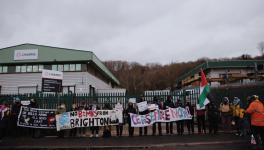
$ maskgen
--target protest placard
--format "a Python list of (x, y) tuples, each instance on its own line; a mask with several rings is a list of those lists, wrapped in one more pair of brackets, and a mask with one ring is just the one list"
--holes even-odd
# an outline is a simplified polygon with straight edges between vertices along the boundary
[(119, 103), (118, 102), (115, 106), (114, 110), (116, 111), (115, 115), (116, 113), (116, 118), (118, 119), (118, 123), (123, 123), (123, 105)]
[(37, 128), (56, 128), (55, 111), (56, 110), (50, 109), (43, 109), (33, 108), (29, 107), (21, 106), (20, 112), (18, 118), (17, 125), (22, 127)]
[(135, 102), (136, 104), (136, 98), (129, 98), (129, 102), (134, 104)]
[(67, 112), (57, 115), (56, 114), (56, 119), (57, 131), (63, 130), (66, 129), (79, 128), (83, 127), (100, 126), (117, 125), (117, 120), (116, 116), (117, 111), (113, 110), (81, 110), (79, 111), (75, 111)]
[(147, 101), (142, 101), (144, 102), (137, 103), (138, 111), (141, 112), (142, 112), (148, 109)]
[(131, 122), (131, 126), (134, 127), (142, 127), (149, 126), (156, 122), (169, 122), (181, 120), (192, 119), (192, 117), (188, 111), (184, 108), (178, 107), (180, 108), (169, 108), (165, 110), (156, 110), (145, 115), (141, 115), (135, 114), (130, 113)]

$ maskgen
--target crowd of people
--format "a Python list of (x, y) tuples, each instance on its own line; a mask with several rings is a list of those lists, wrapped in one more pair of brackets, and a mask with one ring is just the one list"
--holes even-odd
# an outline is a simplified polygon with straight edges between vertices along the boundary
[[(196, 109), (196, 107), (189, 102), (183, 103), (179, 101), (173, 102), (172, 97), (168, 96), (164, 102), (156, 97), (154, 97), (151, 103), (157, 105), (158, 109), (162, 109), (182, 107), (188, 110), (193, 117), (188, 120), (178, 120), (180, 121), (162, 123), (160, 122), (155, 123), (151, 126), (143, 127), (139, 127), (138, 134), (140, 136), (151, 134), (161, 136), (165, 134), (177, 134), (181, 136), (185, 134), (194, 134), (196, 128), (195, 126), (197, 121), (198, 134), (217, 134), (220, 126), (223, 132), (233, 133), (234, 130), (237, 136), (250, 136), (252, 133), (258, 145), (259, 144), (264, 143), (264, 105), (257, 95), (255, 95), (248, 98), (244, 105), (238, 97), (234, 97), (231, 102), (228, 97), (224, 97), (220, 104), (215, 101), (211, 101), (204, 109)], [(41, 134), (39, 129), (26, 129), (17, 126), (17, 121), (21, 105), (20, 100), (16, 98), (13, 103), (9, 104), (5, 102), (1, 104), (0, 126), (1, 130), (0, 135), (1, 140), (5, 136), (17, 136), (25, 134), (25, 132), (29, 132), (34, 137)], [(123, 136), (123, 126), (128, 123), (128, 136), (134, 136), (134, 127), (132, 127), (129, 113), (144, 115), (154, 110), (147, 110), (139, 112), (135, 104), (130, 102), (129, 102), (127, 107), (123, 111), (124, 120), (116, 126), (116, 136)], [(104, 106), (100, 108), (94, 100), (93, 103), (89, 105), (83, 101), (80, 105), (72, 104), (72, 108), (67, 109), (71, 111), (82, 110), (97, 110), (99, 109), (109, 110), (113, 109), (109, 103), (104, 104)], [(70, 130), (69, 136), (73, 137), (80, 136), (86, 136), (89, 128), (75, 128)], [(103, 129), (102, 136), (105, 137), (112, 137), (112, 126), (106, 126), (101, 128)], [(99, 127), (90, 127), (90, 137), (99, 137)], [(57, 109), (57, 114), (66, 112), (66, 108), (65, 104), (60, 104)], [(29, 107), (37, 108), (38, 106), (33, 98), (28, 106)], [(65, 137), (65, 131), (61, 131), (57, 132), (58, 137)], [(138, 102), (145, 101), (143, 97), (138, 100)], [(152, 132), (148, 132), (151, 128)], [(164, 127), (165, 132), (162, 131)], [(187, 132), (183, 131), (187, 129)]]

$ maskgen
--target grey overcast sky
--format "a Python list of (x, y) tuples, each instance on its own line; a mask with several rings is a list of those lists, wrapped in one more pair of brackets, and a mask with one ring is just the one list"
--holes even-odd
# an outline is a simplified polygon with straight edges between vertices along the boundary
[(215, 58), (239, 56), (246, 53), (255, 56), (260, 54), (257, 45), (260, 41), (264, 41), (264, 0), (0, 0), (0, 48), (16, 45), (16, 44), (29, 43), (52, 46), (93, 51), (101, 60), (119, 60), (136, 61), (143, 64), (156, 62), (163, 64), (194, 60), (203, 57)]

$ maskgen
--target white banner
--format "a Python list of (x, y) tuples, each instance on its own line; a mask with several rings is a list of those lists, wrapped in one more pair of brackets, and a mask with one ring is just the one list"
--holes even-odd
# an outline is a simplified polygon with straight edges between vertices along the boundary
[(25, 50), (15, 50), (14, 53), (14, 60), (25, 60), (38, 59), (38, 49), (27, 49)]
[(76, 111), (66, 112), (62, 114), (56, 115), (56, 119), (57, 131), (63, 130), (65, 129), (69, 129), (82, 127), (101, 126), (113, 125), (117, 125), (117, 115), (116, 115), (118, 112), (114, 110), (83, 110), (79, 111)]
[(178, 107), (180, 108), (169, 108), (165, 110), (156, 110), (145, 115), (141, 115), (135, 114), (130, 113), (131, 122), (131, 126), (134, 127), (142, 127), (149, 126), (156, 122), (170, 122), (174, 121), (183, 120), (192, 119), (192, 115), (189, 112), (189, 111), (184, 108)]
[(51, 70), (42, 69), (42, 78), (53, 79), (62, 80), (63, 78), (63, 72)]

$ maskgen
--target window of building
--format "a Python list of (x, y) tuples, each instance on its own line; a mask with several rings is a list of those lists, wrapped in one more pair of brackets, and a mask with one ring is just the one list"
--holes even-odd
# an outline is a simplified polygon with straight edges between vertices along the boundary
[(64, 64), (64, 66), (63, 70), (65, 71), (69, 71), (69, 64)]
[(2, 66), (0, 66), (0, 73), (2, 73)]
[(21, 66), (16, 66), (16, 72), (21, 72)]
[(58, 69), (58, 65), (52, 65), (52, 70), (53, 70), (57, 71)]
[(6, 66), (2, 66), (2, 73), (7, 73), (8, 71), (8, 67)]
[(58, 70), (59, 71), (63, 71), (63, 65), (58, 65), (57, 71)]
[(21, 66), (21, 72), (26, 72), (27, 68), (27, 66)]
[(76, 64), (76, 71), (81, 71), (81, 64)]
[(33, 65), (33, 72), (38, 72), (38, 65)]
[(40, 67), (38, 69), (40, 73), (44, 67), (43, 65), (39, 65), (38, 67)]
[(30, 65), (28, 66), (27, 67), (27, 72), (32, 72), (32, 66)]
[(75, 71), (75, 64), (70, 64), (70, 71)]

